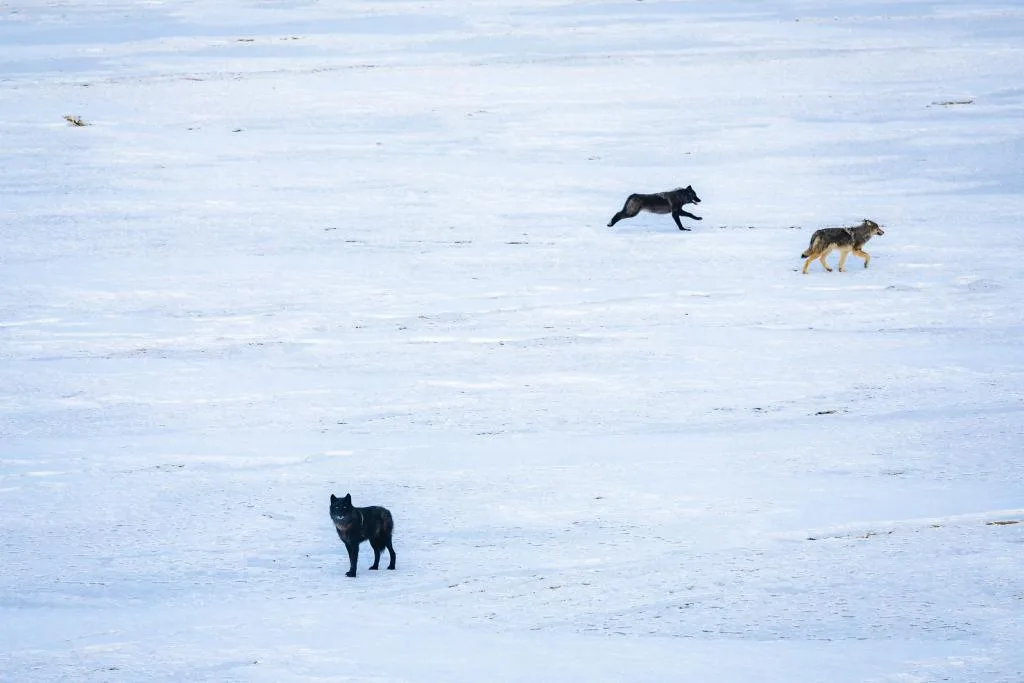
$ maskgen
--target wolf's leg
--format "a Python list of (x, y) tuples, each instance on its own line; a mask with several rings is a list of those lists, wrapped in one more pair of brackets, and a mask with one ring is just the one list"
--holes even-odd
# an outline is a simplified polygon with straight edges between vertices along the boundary
[(869, 262), (871, 258), (868, 253), (860, 249), (856, 249), (853, 253), (864, 260), (864, 268), (867, 268)]
[(382, 552), (384, 548), (384, 544), (378, 540), (373, 540), (375, 541), (371, 541), (371, 546), (373, 550), (374, 554), (374, 560), (373, 564), (368, 568), (371, 570), (377, 570), (379, 567), (379, 560)]
[(845, 272), (845, 262), (849, 252), (848, 250), (840, 250), (840, 256), (839, 260), (838, 267), (839, 272)]
[(359, 549), (359, 544), (350, 544), (346, 543), (346, 549), (347, 549), (350, 561), (350, 569), (346, 574), (347, 577), (356, 577), (357, 562)]
[(676, 211), (671, 212), (671, 216), (680, 231), (687, 231), (690, 229), (685, 227), (681, 224), (680, 217), (680, 213)]
[(390, 537), (386, 540), (386, 547), (389, 553), (390, 559), (387, 569), (391, 570), (395, 570), (396, 558), (396, 554), (393, 548), (392, 541)]
[(832, 249), (828, 249), (821, 253), (818, 259), (823, 266), (827, 272), (832, 272), (832, 268), (827, 264), (826, 257), (831, 253)]
[(810, 256), (812, 257), (806, 259), (805, 263), (802, 270), (803, 274), (807, 274), (808, 273), (808, 269), (811, 263), (815, 260), (816, 256)]
[(639, 213), (642, 205), (635, 195), (630, 195), (624, 203), (622, 210), (615, 214), (608, 224), (608, 227), (611, 227), (620, 220), (634, 217)]
[(680, 209), (679, 212), (680, 215), (688, 217), (694, 220), (702, 220), (702, 218), (693, 214), (690, 213), (684, 210)]

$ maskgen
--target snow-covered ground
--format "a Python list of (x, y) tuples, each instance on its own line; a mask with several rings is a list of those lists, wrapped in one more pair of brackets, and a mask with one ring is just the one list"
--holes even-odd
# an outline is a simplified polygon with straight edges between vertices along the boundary
[[(25, 0), (0, 5), (0, 681), (585, 681), (1018, 683), (1024, 679), (1024, 288), (1019, 272), (1024, 252), (1024, 7), (1012, 2), (745, 2), (380, 0), (368, 2)], [(395, 514), (398, 572), (370, 572), (367, 546), (354, 581), (328, 516), (329, 495), (349, 492), (357, 505), (386, 504)], [(887, 230), (868, 244), (872, 267), (799, 274), (812, 229), (869, 217)], [(628, 194), (690, 184), (703, 199), (689, 233), (650, 213), (605, 228)]]

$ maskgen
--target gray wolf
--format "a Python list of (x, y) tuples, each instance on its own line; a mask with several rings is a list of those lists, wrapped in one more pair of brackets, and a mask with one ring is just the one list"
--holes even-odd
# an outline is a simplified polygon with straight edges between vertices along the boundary
[(346, 547), (350, 561), (350, 569), (345, 575), (349, 577), (356, 577), (358, 552), (361, 542), (368, 540), (374, 552), (374, 562), (368, 569), (377, 570), (382, 552), (386, 547), (390, 555), (389, 570), (395, 570), (396, 555), (392, 545), (393, 518), (389, 510), (379, 506), (353, 507), (350, 493), (341, 498), (331, 494), (330, 513), (339, 537)]
[(681, 224), (679, 216), (685, 216), (695, 220), (703, 220), (698, 216), (694, 215), (682, 209), (685, 204), (699, 204), (701, 201), (690, 185), (685, 188), (677, 188), (673, 190), (651, 194), (630, 194), (622, 209), (614, 215), (607, 226), (612, 227), (620, 220), (633, 217), (642, 211), (658, 214), (666, 214), (670, 213), (679, 230), (690, 230)]
[(826, 261), (826, 257), (830, 254), (833, 249), (838, 249), (840, 253), (838, 268), (841, 273), (845, 270), (845, 260), (851, 252), (864, 260), (864, 267), (867, 268), (871, 257), (862, 247), (875, 235), (885, 235), (884, 231), (873, 221), (864, 219), (860, 225), (852, 227), (828, 228), (816, 230), (812, 235), (809, 246), (800, 256), (806, 260), (802, 272), (806, 275), (812, 261), (818, 259), (828, 273), (832, 271)]

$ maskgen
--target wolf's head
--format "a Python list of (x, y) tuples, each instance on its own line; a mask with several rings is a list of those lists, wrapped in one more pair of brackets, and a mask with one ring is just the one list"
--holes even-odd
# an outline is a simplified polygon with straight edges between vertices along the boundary
[(683, 199), (684, 204), (690, 203), (695, 204), (700, 204), (701, 200), (691, 186), (687, 186), (686, 188), (680, 188), (680, 192)]
[(880, 236), (885, 234), (881, 227), (877, 223), (873, 221), (868, 219), (864, 219), (860, 227), (867, 229), (870, 235), (878, 235)]
[(349, 519), (354, 513), (354, 509), (351, 499), (351, 495), (347, 493), (344, 497), (340, 498), (331, 493), (330, 515), (336, 524), (343, 524), (347, 525)]

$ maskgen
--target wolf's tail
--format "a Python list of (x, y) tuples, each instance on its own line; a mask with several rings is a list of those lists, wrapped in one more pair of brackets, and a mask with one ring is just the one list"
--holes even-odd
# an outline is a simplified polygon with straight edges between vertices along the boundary
[(801, 254), (801, 258), (808, 258), (815, 254), (820, 252), (822, 239), (817, 235), (813, 235), (808, 248)]

